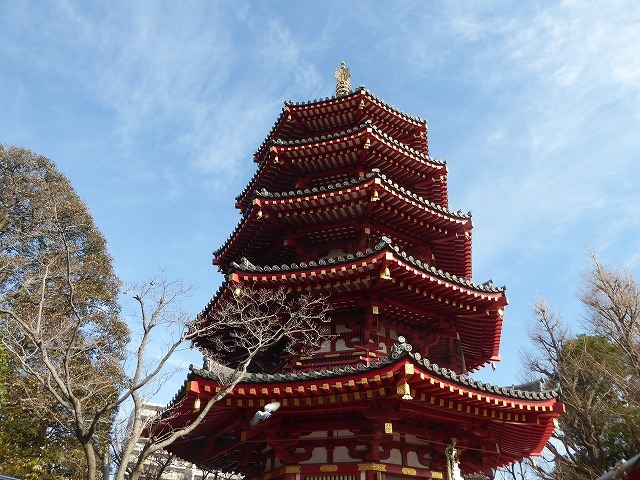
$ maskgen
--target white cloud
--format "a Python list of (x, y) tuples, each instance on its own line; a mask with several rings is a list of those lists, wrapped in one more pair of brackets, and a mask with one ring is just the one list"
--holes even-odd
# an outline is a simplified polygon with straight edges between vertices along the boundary
[[(347, 10), (338, 0), (314, 7), (290, 2), (286, 9), (246, 2), (113, 2), (97, 5), (68, 0), (45, 8), (34, 2), (14, 2), (0, 20), (1, 58), (11, 68), (0, 72), (0, 97), (12, 120), (0, 120), (4, 135), (41, 140), (43, 145), (57, 145), (59, 158), (71, 157), (69, 171), (86, 173), (78, 185), (102, 211), (112, 238), (122, 238), (121, 263), (138, 276), (142, 258), (158, 251), (153, 261), (182, 263), (186, 279), (194, 272), (191, 248), (180, 238), (174, 251), (167, 248), (174, 228), (186, 237), (216, 246), (233, 229), (232, 200), (254, 171), (251, 155), (270, 130), (285, 100), (304, 100), (329, 96), (333, 93), (332, 71), (343, 58), (352, 69), (354, 85), (365, 83), (379, 95), (413, 115), (429, 116), (432, 153), (449, 161), (452, 208), (474, 211), (474, 270), (509, 284), (500, 274), (523, 278), (531, 292), (545, 288), (533, 274), (543, 271), (567, 297), (570, 280), (588, 243), (611, 258), (640, 265), (637, 239), (640, 235), (640, 192), (635, 183), (640, 174), (640, 59), (636, 51), (640, 34), (640, 4), (634, 1), (494, 2), (356, 2)], [(129, 243), (135, 231), (145, 251), (133, 254)], [(211, 207), (216, 198), (228, 205), (229, 214)], [(156, 218), (172, 219), (162, 232)], [(61, 133), (57, 123), (76, 122)], [(162, 256), (180, 250), (179, 259)], [(82, 129), (84, 118), (96, 123)]]
[[(185, 12), (179, 5), (167, 4), (153, 8), (155, 4), (140, 7), (136, 4), (127, 10), (128, 15), (123, 16), (121, 11), (115, 11), (98, 24), (94, 24), (87, 41), (92, 43), (97, 55), (97, 65), (91, 72), (95, 95), (116, 111), (123, 132), (136, 132), (151, 125), (159, 125), (167, 121), (180, 127), (179, 121), (190, 124), (199, 111), (198, 105), (199, 95), (210, 88), (218, 89), (227, 82), (232, 60), (228, 54), (231, 47), (227, 29), (221, 27), (223, 20), (222, 15), (209, 15), (210, 25), (198, 24), (198, 16), (205, 13), (199, 10)], [(198, 28), (192, 30), (194, 23)]]
[[(640, 38), (639, 6), (631, 2), (620, 2), (605, 12), (604, 2), (547, 4), (511, 3), (507, 8), (490, 11), (476, 2), (447, 10), (447, 15), (436, 18), (428, 9), (415, 9), (398, 31), (391, 24), (384, 33), (396, 36), (388, 52), (412, 61), (398, 62), (410, 78), (413, 89), (422, 83), (432, 87), (423, 96), (442, 111), (412, 111), (408, 113), (429, 116), (431, 153), (448, 160), (452, 208), (474, 211), (474, 275), (479, 282), (491, 277), (500, 284), (506, 283), (513, 304), (510, 308), (502, 351), (510, 366), (503, 365), (502, 371), (515, 368), (517, 361), (513, 345), (527, 341), (515, 332), (529, 316), (527, 303), (538, 289), (544, 291), (572, 322), (579, 307), (573, 296), (585, 261), (585, 245), (593, 246), (605, 261), (640, 268), (640, 251), (636, 243), (640, 233), (640, 189), (633, 185), (640, 174), (638, 159), (640, 140), (640, 57), (631, 53)], [(434, 88), (450, 96), (434, 102)], [(418, 89), (403, 95), (413, 101), (421, 96)], [(443, 129), (452, 136), (442, 139)], [(455, 98), (459, 91), (465, 99)]]

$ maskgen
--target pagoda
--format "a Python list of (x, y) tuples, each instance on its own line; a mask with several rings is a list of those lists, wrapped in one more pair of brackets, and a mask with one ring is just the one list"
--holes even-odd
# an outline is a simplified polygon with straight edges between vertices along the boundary
[[(497, 387), (474, 380), (467, 374), (500, 359), (499, 348), (505, 306), (509, 304), (503, 287), (472, 281), (471, 250), (472, 214), (449, 210), (446, 163), (429, 156), (426, 121), (400, 112), (362, 87), (352, 90), (345, 63), (336, 71), (336, 97), (301, 103), (287, 102), (269, 134), (253, 156), (258, 169), (235, 203), (243, 218), (213, 258), (227, 280), (198, 318), (205, 323), (238, 284), (263, 289), (280, 289), (324, 295), (332, 306), (329, 325), (332, 340), (314, 355), (292, 355), (276, 350), (267, 353), (279, 361), (259, 364), (222, 400), (214, 405), (197, 429), (168, 448), (172, 453), (203, 468), (240, 473), (257, 480), (378, 480), (406, 478), (491, 478), (497, 468), (542, 452), (563, 409), (556, 392), (543, 389), (539, 382), (519, 387)], [(191, 367), (187, 381), (170, 406), (182, 414), (170, 416), (165, 422), (181, 422), (197, 414), (198, 406), (222, 388), (206, 361), (204, 368)], [(252, 429), (248, 422), (256, 411), (277, 400), (282, 406), (269, 420)], [(194, 342), (204, 348), (205, 338)]]

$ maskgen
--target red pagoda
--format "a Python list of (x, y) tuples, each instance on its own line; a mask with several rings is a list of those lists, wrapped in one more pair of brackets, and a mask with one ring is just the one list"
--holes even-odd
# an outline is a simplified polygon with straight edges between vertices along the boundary
[[(503, 313), (508, 302), (504, 287), (471, 281), (471, 214), (448, 210), (446, 163), (428, 156), (427, 121), (404, 114), (361, 87), (352, 92), (347, 68), (336, 69), (336, 97), (305, 103), (288, 102), (268, 136), (253, 157), (259, 168), (235, 203), (243, 219), (215, 255), (214, 262), (228, 279), (199, 317), (205, 323), (236, 284), (325, 295), (332, 306), (329, 324), (333, 340), (314, 355), (280, 355), (277, 370), (258, 370), (244, 377), (234, 390), (210, 410), (205, 421), (168, 450), (201, 467), (244, 474), (253, 479), (314, 480), (378, 480), (406, 478), (491, 478), (496, 468), (541, 453), (563, 409), (554, 391), (543, 390), (540, 384), (501, 388), (473, 380), (467, 374), (498, 359)], [(214, 395), (222, 387), (206, 367), (192, 368), (187, 381), (171, 405), (185, 416), (193, 415), (194, 405)], [(267, 421), (252, 429), (247, 421), (254, 412), (277, 400), (281, 408)]]

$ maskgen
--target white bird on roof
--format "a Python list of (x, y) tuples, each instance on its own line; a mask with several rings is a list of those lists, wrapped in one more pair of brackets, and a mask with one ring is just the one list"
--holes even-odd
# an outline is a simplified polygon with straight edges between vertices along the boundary
[(279, 402), (273, 402), (264, 406), (263, 411), (257, 411), (252, 418), (249, 423), (250, 427), (254, 427), (265, 421), (270, 418), (273, 413), (280, 407), (281, 403)]

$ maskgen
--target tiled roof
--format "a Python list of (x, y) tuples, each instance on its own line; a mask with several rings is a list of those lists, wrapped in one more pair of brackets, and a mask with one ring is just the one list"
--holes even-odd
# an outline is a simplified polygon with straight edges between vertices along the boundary
[(351, 254), (314, 261), (268, 266), (258, 266), (254, 265), (245, 258), (240, 259), (240, 263), (232, 262), (231, 266), (242, 271), (261, 272), (274, 272), (304, 270), (326, 265), (337, 265), (351, 263), (354, 259), (361, 258), (372, 255), (385, 249), (392, 250), (402, 258), (416, 268), (430, 274), (440, 278), (477, 291), (492, 293), (502, 293), (506, 291), (506, 286), (497, 287), (490, 281), (480, 284), (478, 284), (464, 277), (451, 274), (435, 267), (427, 263), (415, 258), (391, 243), (391, 239), (384, 237), (373, 249), (368, 248), (364, 251), (358, 251), (354, 254)]
[(417, 124), (424, 123), (427, 121), (420, 117), (413, 116), (404, 112), (392, 105), (377, 97), (363, 85), (361, 85), (349, 95), (328, 97), (301, 102), (289, 101), (285, 102), (285, 106), (295, 107), (298, 106), (307, 106), (326, 103), (332, 101), (362, 94), (366, 95), (381, 106), (392, 111), (399, 116)]
[[(435, 203), (430, 201), (406, 188), (393, 182), (385, 175), (380, 173), (378, 169), (374, 169), (362, 179), (353, 178), (345, 181), (318, 187), (299, 189), (282, 192), (270, 192), (265, 189), (261, 189), (253, 194), (252, 198), (262, 197), (263, 198), (288, 198), (330, 192), (366, 183), (373, 178), (381, 178), (387, 186), (403, 196), (412, 199), (418, 203), (430, 209), (456, 219), (465, 220), (469, 220), (473, 214), (470, 212), (464, 213), (460, 210), (455, 212)], [(235, 228), (220, 247), (213, 251), (213, 255), (217, 256), (227, 248), (233, 239), (238, 233), (249, 217), (254, 205), (250, 205)]]
[(216, 257), (223, 251), (227, 248), (233, 239), (238, 233), (247, 220), (250, 215), (253, 208), (252, 204), (244, 213), (241, 218), (239, 222), (231, 233), (220, 247), (212, 252), (213, 256)]
[[(407, 154), (423, 162), (442, 167), (446, 165), (446, 161), (426, 155), (391, 137), (374, 125), (369, 120), (356, 127), (332, 134), (319, 136), (308, 139), (287, 141), (277, 139), (270, 142), (270, 145), (285, 146), (299, 146), (320, 143), (345, 137), (360, 132), (369, 128), (383, 141), (393, 145)], [(235, 196), (238, 202), (248, 193), (251, 187), (259, 176), (261, 172), (267, 164), (268, 155), (260, 162), (256, 171), (246, 186), (239, 195)]]
[(362, 85), (349, 95), (337, 97), (337, 96), (323, 98), (300, 102), (295, 102), (291, 100), (285, 102), (285, 106), (276, 120), (269, 133), (265, 139), (256, 151), (256, 154), (265, 148), (271, 141), (274, 134), (284, 115), (286, 108), (291, 107), (305, 107), (325, 104), (330, 102), (352, 98), (359, 95), (365, 95), (381, 107), (395, 114), (400, 117), (417, 125), (426, 123), (426, 120), (419, 117), (412, 116), (402, 111), (380, 99)]
[(369, 120), (367, 120), (358, 126), (332, 134), (328, 134), (300, 140), (287, 140), (276, 139), (272, 141), (272, 145), (289, 146), (297, 146), (306, 145), (333, 140), (359, 132), (367, 128), (371, 128), (381, 139), (394, 145), (412, 155), (416, 156), (425, 161), (444, 166), (446, 162), (442, 160), (428, 156), (409, 146), (404, 143), (399, 141), (385, 133), (378, 127)]
[[(244, 257), (240, 261), (231, 263), (232, 269), (238, 269), (242, 271), (258, 272), (263, 273), (294, 271), (320, 268), (326, 265), (331, 266), (337, 266), (343, 264), (350, 264), (354, 260), (377, 255), (384, 250), (390, 250), (394, 252), (402, 259), (417, 269), (441, 279), (479, 292), (491, 294), (505, 294), (506, 286), (495, 286), (491, 280), (478, 284), (462, 276), (457, 276), (444, 271), (415, 258), (391, 243), (389, 238), (385, 237), (373, 248), (368, 248), (363, 251), (358, 251), (354, 254), (348, 254), (341, 256), (296, 263), (266, 266), (255, 266)], [(216, 293), (199, 315), (200, 318), (206, 316), (222, 297), (229, 287), (229, 283), (226, 279)]]
[(409, 197), (421, 204), (429, 208), (445, 214), (449, 216), (461, 219), (470, 219), (472, 215), (471, 212), (463, 213), (460, 209), (456, 212), (447, 209), (416, 194), (409, 189), (403, 187), (393, 182), (385, 174), (380, 174), (379, 169), (374, 169), (362, 179), (352, 179), (345, 181), (327, 185), (327, 186), (293, 190), (286, 192), (270, 192), (265, 189), (258, 191), (255, 196), (278, 198), (287, 198), (333, 191), (365, 183), (372, 178), (381, 178), (388, 186), (404, 196)]
[[(270, 374), (251, 373), (246, 375), (243, 382), (250, 383), (298, 382), (326, 378), (331, 378), (350, 375), (359, 372), (375, 370), (396, 362), (407, 357), (422, 368), (436, 376), (464, 387), (497, 395), (525, 400), (547, 400), (558, 397), (558, 390), (545, 390), (542, 382), (538, 382), (535, 389), (533, 385), (526, 385), (519, 388), (514, 386), (504, 387), (495, 386), (481, 381), (477, 381), (464, 374), (458, 374), (451, 370), (431, 362), (417, 353), (412, 353), (413, 346), (401, 338), (393, 347), (391, 354), (387, 357), (377, 358), (375, 362), (361, 363), (328, 369), (324, 368), (295, 373), (290, 372)], [(191, 365), (190, 370), (195, 374), (201, 377), (216, 380), (217, 375), (205, 368), (199, 369)]]

